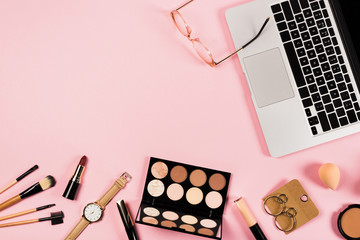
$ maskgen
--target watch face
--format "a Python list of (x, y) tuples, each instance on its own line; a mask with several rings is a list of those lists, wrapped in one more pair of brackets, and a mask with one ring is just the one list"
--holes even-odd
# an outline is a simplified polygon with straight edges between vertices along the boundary
[(103, 211), (100, 207), (100, 206), (95, 203), (90, 203), (85, 207), (83, 212), (84, 216), (88, 221), (93, 222), (99, 221), (101, 219)]

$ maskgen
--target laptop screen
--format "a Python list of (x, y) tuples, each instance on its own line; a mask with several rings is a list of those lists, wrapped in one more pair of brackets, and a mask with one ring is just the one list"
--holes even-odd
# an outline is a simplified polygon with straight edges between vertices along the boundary
[(356, 51), (357, 57), (360, 61), (360, 41), (359, 26), (358, 22), (359, 22), (360, 0), (340, 0), (339, 3), (343, 12), (343, 15), (345, 19), (351, 38), (355, 49)]

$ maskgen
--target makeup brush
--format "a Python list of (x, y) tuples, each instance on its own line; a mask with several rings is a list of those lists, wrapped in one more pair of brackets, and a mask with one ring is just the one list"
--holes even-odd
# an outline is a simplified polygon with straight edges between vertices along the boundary
[(38, 165), (36, 165), (34, 166), (24, 173), (17, 178), (12, 182), (2, 189), (0, 190), (0, 194), (2, 193), (13, 186), (18, 182), (34, 171), (39, 168)]
[(51, 225), (55, 225), (63, 223), (63, 219), (64, 215), (62, 211), (57, 211), (59, 212), (53, 212), (50, 217), (46, 217), (37, 219), (26, 220), (22, 221), (0, 224), (0, 228), (4, 227), (20, 225), (33, 223), (45, 221), (51, 221)]
[(54, 178), (53, 177), (49, 175), (40, 181), (30, 187), (24, 191), (17, 195), (0, 204), (0, 211), (8, 207), (9, 207), (23, 199), (28, 197), (45, 190), (54, 186), (56, 182)]
[(0, 221), (6, 220), (11, 218), (15, 218), (16, 217), (21, 216), (32, 213), (38, 211), (39, 211), (55, 206), (55, 204), (51, 204), (43, 206), (28, 210), (17, 213), (11, 214), (6, 216), (0, 217)]

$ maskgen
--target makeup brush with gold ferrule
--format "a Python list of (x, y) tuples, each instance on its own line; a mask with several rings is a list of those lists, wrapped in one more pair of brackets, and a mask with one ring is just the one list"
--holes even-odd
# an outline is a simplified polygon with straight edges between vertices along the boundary
[(0, 211), (8, 207), (9, 207), (25, 198), (29, 197), (35, 194), (43, 191), (54, 186), (56, 182), (54, 178), (53, 177), (49, 175), (40, 181), (30, 187), (24, 191), (17, 195), (0, 204)]

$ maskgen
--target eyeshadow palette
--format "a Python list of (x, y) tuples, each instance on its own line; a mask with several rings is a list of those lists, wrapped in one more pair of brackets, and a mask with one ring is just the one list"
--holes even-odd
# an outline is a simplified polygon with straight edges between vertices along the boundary
[(222, 219), (230, 177), (230, 173), (190, 165), (152, 157), (150, 161), (145, 184), (143, 195), (139, 210), (135, 222), (167, 229), (218, 239), (221, 239)]

